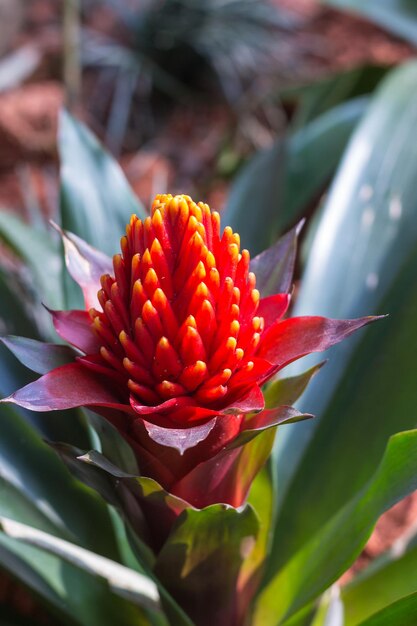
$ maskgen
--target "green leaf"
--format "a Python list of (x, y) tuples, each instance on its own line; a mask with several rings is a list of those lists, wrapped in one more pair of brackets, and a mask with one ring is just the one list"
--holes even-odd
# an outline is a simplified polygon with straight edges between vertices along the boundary
[[(223, 216), (224, 224), (230, 224), (241, 236), (243, 244), (253, 255), (270, 246), (278, 234), (284, 232), (301, 217), (307, 205), (322, 190), (338, 163), (352, 131), (366, 109), (367, 103), (361, 99), (346, 103), (326, 113), (288, 138), (285, 144), (279, 139), (271, 149), (260, 152), (245, 166), (237, 178), (231, 190), (229, 201)], [(317, 158), (317, 154), (326, 154), (326, 159)]]
[(0, 339), (0, 340), (14, 355), (21, 363), (33, 371), (40, 374), (45, 374), (53, 369), (74, 361), (77, 354), (73, 349), (68, 346), (44, 343), (36, 340), (17, 336), (10, 335)]
[(337, 72), (320, 80), (315, 79), (310, 83), (287, 88), (280, 92), (283, 101), (297, 106), (292, 127), (301, 128), (319, 116), (342, 104), (351, 101), (363, 102), (366, 108), (366, 98), (359, 98), (371, 94), (389, 69), (384, 66), (367, 65)]
[(373, 21), (390, 32), (408, 41), (413, 44), (417, 44), (417, 7), (414, 0), (368, 0), (364, 3), (363, 0), (322, 0), (327, 4), (329, 4), (337, 8), (356, 12), (365, 17)]
[(388, 606), (404, 597), (417, 591), (417, 537), (410, 538), (407, 534), (395, 542), (391, 549), (379, 557), (342, 589), (342, 598), (345, 610), (345, 626), (355, 626)]
[[(177, 517), (189, 504), (183, 500), (167, 492), (153, 479), (128, 473), (108, 460), (104, 455), (94, 450), (86, 452), (64, 443), (50, 443), (51, 447), (59, 454), (74, 475), (81, 481), (99, 493), (105, 500), (119, 511), (129, 526), (136, 534), (139, 540), (137, 547), (141, 552), (140, 558), (145, 566), (153, 566), (154, 558), (150, 545), (158, 550), (169, 533), (172, 525)], [(150, 518), (154, 524), (149, 524)]]
[[(2, 435), (0, 439), (0, 515), (35, 527), (112, 559), (119, 559), (119, 554), (107, 508), (96, 495), (72, 478), (54, 453), (12, 407), (1, 406)], [(8, 569), (18, 579), (33, 589), (46, 601), (51, 603), (60, 616), (71, 616), (71, 623), (84, 619), (93, 625), (121, 623), (131, 626), (137, 623), (137, 612), (120, 600), (109, 595), (109, 587), (69, 565), (64, 565), (60, 559), (20, 544), (0, 534), (0, 550), (2, 566)], [(116, 617), (120, 611), (120, 620)], [(72, 602), (77, 596), (77, 603)]]
[[(289, 224), (302, 217), (310, 202), (316, 199), (319, 193), (323, 191), (339, 163), (353, 131), (367, 110), (369, 103), (368, 98), (357, 98), (341, 104), (331, 109), (294, 133), (288, 142), (288, 149), (284, 197), (282, 206), (277, 215), (276, 227), (278, 232), (285, 230)], [(325, 159), (319, 156), (325, 154)]]
[[(149, 546), (144, 543), (143, 539), (144, 535), (150, 544), (149, 532), (153, 530), (162, 544), (171, 528), (173, 522), (181, 511), (189, 506), (186, 502), (168, 493), (155, 481), (149, 478), (138, 476), (132, 476), (116, 466), (98, 452), (94, 451), (82, 455), (82, 451), (65, 444), (50, 444), (57, 451), (77, 478), (95, 490), (121, 513), (131, 539), (132, 548), (137, 556), (142, 571), (149, 576), (154, 565), (155, 558)], [(182, 610), (167, 592), (164, 587), (160, 585), (159, 589), (164, 608), (172, 624), (176, 626), (192, 626), (190, 621)], [(153, 516), (155, 528), (148, 529), (141, 507), (145, 508), (148, 514)]]
[[(298, 407), (302, 411), (311, 411), (320, 418), (301, 427), (289, 426), (281, 432), (274, 452), (279, 480), (281, 510), (277, 521), (270, 575), (299, 548), (351, 497), (365, 484), (379, 463), (389, 435), (415, 425), (417, 355), (410, 347), (417, 339), (417, 294), (413, 288), (417, 267), (417, 198), (415, 191), (417, 168), (415, 145), (411, 138), (417, 122), (417, 111), (412, 101), (417, 85), (417, 63), (410, 63), (394, 71), (381, 87), (353, 138), (330, 194), (316, 235), (294, 313), (302, 315), (311, 314), (345, 318), (374, 313), (390, 313), (389, 317), (366, 333), (361, 333), (331, 352), (331, 362), (306, 390)], [(299, 369), (291, 366), (290, 370), (294, 375)]]
[(142, 611), (127, 600), (119, 597), (112, 592), (107, 581), (83, 570), (44, 550), (27, 545), (0, 532), (0, 554), (2, 565), (13, 576), (30, 588), (47, 605), (49, 613), (57, 618), (57, 623), (83, 626), (87, 623), (92, 626), (149, 626), (154, 623), (145, 617)]
[(239, 511), (225, 505), (218, 504), (199, 510), (185, 509), (178, 519), (173, 530), (158, 556), (155, 568), (156, 574), (162, 583), (195, 622), (202, 626), (231, 624), (235, 621), (238, 599), (237, 580), (245, 557), (253, 547), (258, 530), (258, 520), (252, 508), (247, 506)]
[(281, 405), (292, 405), (298, 400), (305, 390), (312, 379), (327, 362), (322, 362), (299, 375), (286, 378), (280, 378), (270, 383), (264, 390), (265, 408), (272, 408)]
[(256, 476), (252, 484), (248, 498), (248, 502), (253, 508), (257, 515), (259, 522), (259, 530), (254, 547), (248, 556), (244, 560), (239, 577), (238, 585), (242, 599), (241, 601), (243, 613), (248, 613), (254, 596), (258, 590), (263, 576), (265, 563), (268, 553), (271, 537), (270, 531), (273, 513), (274, 495), (274, 487), (269, 465), (267, 463)]
[(128, 474), (135, 475), (139, 474), (138, 464), (134, 453), (132, 449), (116, 428), (104, 418), (91, 411), (86, 411), (89, 421), (93, 427), (95, 432), (98, 436), (100, 443), (102, 454), (113, 464)]
[(251, 260), (250, 267), (251, 271), (255, 273), (257, 281), (257, 286), (263, 297), (283, 293), (288, 293), (291, 288), (297, 251), (297, 239), (304, 222), (300, 222), (297, 226), (284, 235), (272, 246), (262, 252)]
[(222, 220), (225, 225), (230, 225), (241, 237), (242, 245), (255, 255), (269, 247), (273, 241), (275, 230), (272, 225), (276, 222), (277, 214), (282, 203), (285, 151), (283, 142), (279, 139), (272, 148), (258, 153), (241, 171), (232, 186), (227, 206), (222, 216)]
[(49, 234), (42, 230), (36, 229), (26, 224), (16, 215), (0, 210), (0, 238), (21, 258), (32, 272), (36, 290), (43, 301), (52, 308), (63, 308), (63, 291), (61, 278), (62, 264), (57, 241)]
[[(1, 332), (27, 335), (33, 337), (38, 337), (38, 330), (15, 292), (19, 285), (13, 283), (12, 277), (4, 274), (0, 271), (0, 328)], [(37, 414), (28, 411), (18, 410), (19, 415), (24, 415), (26, 420), (35, 426), (38, 431), (46, 438), (54, 440), (59, 440), (63, 439), (72, 443), (88, 447), (88, 438), (83, 418), (75, 411), (67, 412), (64, 419), (57, 419), (57, 415), (49, 414)], [(0, 396), (7, 396), (19, 388), (33, 381), (35, 376), (21, 365), (5, 346), (0, 343)]]
[(140, 217), (145, 217), (144, 211), (138, 199), (129, 186), (120, 167), (110, 154), (106, 152), (89, 130), (81, 123), (64, 111), (60, 121), (59, 146), (61, 161), (61, 216), (63, 228), (75, 233), (100, 250), (109, 254), (115, 254), (119, 249), (119, 242), (131, 214), (136, 213)]
[(378, 469), (362, 490), (335, 515), (330, 519), (297, 551), (283, 568), (269, 582), (259, 596), (254, 621), (254, 626), (276, 626), (314, 599), (344, 572), (358, 555), (365, 544), (377, 519), (382, 513), (408, 494), (417, 488), (417, 430), (396, 434), (390, 440), (384, 457)]
[(390, 624), (401, 626), (415, 626), (417, 619), (417, 592), (399, 600), (363, 622), (360, 623), (360, 626), (386, 626)]
[(2, 335), (6, 333), (13, 334), (27, 334), (31, 336), (38, 337), (38, 331), (35, 323), (29, 312), (25, 307), (25, 303), (22, 297), (23, 287), (17, 276), (11, 272), (7, 272), (0, 266), (0, 331)]
[(109, 517), (105, 506), (93, 492), (88, 491), (71, 477), (57, 457), (11, 406), (1, 406), (0, 469), (0, 487), (4, 494), (10, 494), (0, 498), (0, 514), (37, 527), (94, 550), (112, 558), (117, 558), (117, 550)]
[(8, 536), (44, 550), (77, 567), (91, 574), (105, 579), (113, 593), (128, 599), (133, 603), (141, 607), (153, 609), (160, 612), (160, 602), (158, 590), (154, 582), (148, 578), (113, 561), (66, 541), (32, 527), (1, 516), (0, 521), (0, 529)]
[[(9, 333), (26, 334), (33, 336), (38, 336), (37, 328), (23, 306), (23, 302), (19, 299), (15, 290), (16, 285), (12, 284), (12, 277), (6, 275), (0, 268), (0, 328), (1, 334)], [(21, 384), (25, 384), (29, 382), (33, 379), (26, 369), (16, 361), (16, 360), (4, 346), (0, 344), (0, 396), (6, 396), (13, 391)]]

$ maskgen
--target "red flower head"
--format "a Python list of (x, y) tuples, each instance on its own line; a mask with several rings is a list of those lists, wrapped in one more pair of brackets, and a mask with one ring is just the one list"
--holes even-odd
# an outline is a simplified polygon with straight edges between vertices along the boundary
[[(196, 204), (187, 196), (156, 196), (150, 216), (143, 222), (133, 215), (121, 241), (122, 254), (113, 258), (114, 273), (101, 276), (101, 290), (97, 293), (102, 310), (90, 309), (94, 331), (100, 343), (100, 367), (110, 368), (125, 391), (132, 407), (140, 414), (152, 414), (155, 423), (186, 426), (206, 418), (244, 395), (271, 370), (271, 364), (257, 355), (265, 325), (255, 275), (249, 271), (250, 256), (247, 250), (240, 251), (240, 238), (228, 227), (220, 234), (220, 216), (203, 203)], [(276, 317), (283, 315), (288, 303), (288, 295), (278, 297)], [(262, 400), (258, 392), (261, 409)]]
[[(203, 203), (196, 204), (187, 196), (159, 195), (154, 201), (150, 217), (143, 222), (133, 215), (121, 241), (121, 252), (111, 261), (73, 235), (64, 233), (68, 269), (83, 289), (88, 311), (52, 312), (57, 333), (82, 352), (72, 362), (53, 370), (7, 399), (36, 411), (88, 406), (101, 413), (113, 423), (134, 448), (142, 474), (158, 480), (165, 488), (196, 506), (225, 501), (238, 507), (245, 498), (251, 481), (268, 454), (268, 450), (242, 472), (247, 442), (265, 428), (300, 417), (294, 409), (285, 406), (265, 409), (261, 386), (287, 364), (311, 352), (326, 349), (372, 319), (341, 321), (315, 317), (282, 319), (290, 300), (288, 293), (262, 297), (256, 286), (255, 274), (251, 271), (249, 251), (240, 249), (240, 237), (227, 227), (221, 232), (219, 215)], [(254, 260), (264, 286), (269, 282), (270, 255), (265, 253)]]

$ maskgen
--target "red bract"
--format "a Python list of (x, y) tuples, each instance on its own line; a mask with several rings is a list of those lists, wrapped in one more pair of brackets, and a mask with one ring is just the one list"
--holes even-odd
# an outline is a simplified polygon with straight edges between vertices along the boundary
[[(287, 364), (311, 352), (325, 350), (371, 320), (367, 318), (345, 321), (308, 317), (282, 320), (291, 298), (287, 293), (262, 297), (256, 287), (256, 277), (250, 270), (250, 256), (248, 250), (240, 250), (240, 237), (229, 228), (220, 231), (220, 216), (203, 203), (196, 204), (187, 196), (156, 196), (151, 215), (143, 222), (133, 215), (121, 241), (121, 252), (111, 261), (73, 235), (64, 235), (68, 268), (83, 290), (88, 311), (51, 312), (58, 335), (83, 352), (73, 362), (53, 370), (7, 399), (33, 410), (52, 410), (83, 406), (91, 407), (111, 421), (135, 449), (142, 474), (158, 480), (166, 489), (199, 507), (216, 502), (226, 502), (239, 507), (245, 498), (252, 479), (265, 459), (268, 450), (246, 472), (240, 472), (247, 442), (265, 428), (300, 417), (291, 406), (265, 410), (261, 386)], [(260, 254), (256, 264), (274, 257)]]
[[(256, 278), (249, 270), (250, 257), (247, 250), (240, 251), (239, 237), (228, 227), (220, 234), (220, 216), (201, 203), (197, 205), (188, 197), (157, 196), (152, 208), (152, 215), (143, 222), (133, 215), (121, 242), (122, 254), (113, 258), (113, 275), (108, 274), (101, 277), (101, 289), (98, 293), (101, 310), (90, 309), (94, 331), (101, 345), (99, 359), (85, 360), (85, 365), (100, 373), (102, 367), (109, 368), (128, 392), (130, 404), (137, 413), (157, 415), (156, 422), (166, 424), (166, 418), (181, 427), (200, 421), (219, 409), (228, 407), (271, 369), (271, 364), (256, 356), (264, 327), (262, 311), (258, 314), (260, 295), (256, 288)], [(282, 317), (288, 302), (288, 296), (277, 298), (275, 317)], [(263, 401), (259, 393), (259, 409)]]

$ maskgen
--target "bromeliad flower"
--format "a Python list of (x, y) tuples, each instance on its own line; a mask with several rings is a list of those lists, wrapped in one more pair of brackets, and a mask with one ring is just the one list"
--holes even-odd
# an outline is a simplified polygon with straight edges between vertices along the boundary
[[(313, 317), (282, 319), (291, 300), (288, 293), (262, 296), (262, 287), (268, 283), (271, 253), (260, 255), (252, 263), (261, 277), (261, 294), (257, 288), (248, 250), (240, 250), (239, 236), (228, 227), (221, 233), (219, 215), (203, 203), (196, 204), (187, 196), (160, 195), (155, 198), (150, 216), (144, 222), (133, 215), (121, 240), (121, 253), (109, 259), (69, 233), (63, 233), (68, 269), (84, 291), (86, 311), (51, 311), (57, 333), (80, 352), (71, 355), (71, 361), (47, 373), (6, 399), (34, 411), (65, 409), (82, 406), (89, 407), (109, 419), (134, 448), (142, 474), (157, 480), (169, 491), (199, 508), (217, 501), (239, 506), (244, 500), (253, 477), (268, 455), (269, 448), (241, 472), (245, 449), (249, 441), (266, 428), (302, 417), (290, 406), (266, 407), (261, 387), (289, 363), (311, 352), (325, 350), (374, 318), (344, 321)], [(52, 361), (63, 354), (62, 347), (43, 347)], [(5, 343), (19, 356), (22, 351), (12, 339)]]

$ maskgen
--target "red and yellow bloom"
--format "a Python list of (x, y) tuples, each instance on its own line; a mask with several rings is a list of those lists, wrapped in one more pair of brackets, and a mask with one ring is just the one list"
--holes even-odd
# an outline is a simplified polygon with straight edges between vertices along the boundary
[(262, 297), (262, 286), (258, 292), (248, 250), (240, 250), (240, 237), (228, 228), (221, 232), (219, 215), (202, 203), (195, 204), (188, 196), (159, 195), (154, 201), (150, 217), (143, 222), (133, 215), (121, 240), (121, 251), (112, 262), (73, 235), (65, 235), (68, 269), (83, 289), (86, 305), (86, 311), (52, 312), (55, 328), (60, 336), (79, 350), (73, 361), (53, 370), (11, 396), (8, 400), (33, 410), (55, 410), (88, 405), (113, 423), (134, 448), (142, 474), (156, 479), (168, 490), (200, 508), (217, 501), (239, 506), (245, 498), (252, 479), (264, 457), (242, 479), (236, 471), (245, 443), (261, 430), (298, 416), (290, 406), (265, 410), (261, 386), (289, 363), (311, 352), (325, 350), (371, 320), (367, 318), (346, 321), (312, 317), (282, 319), (291, 300), (288, 293)]

